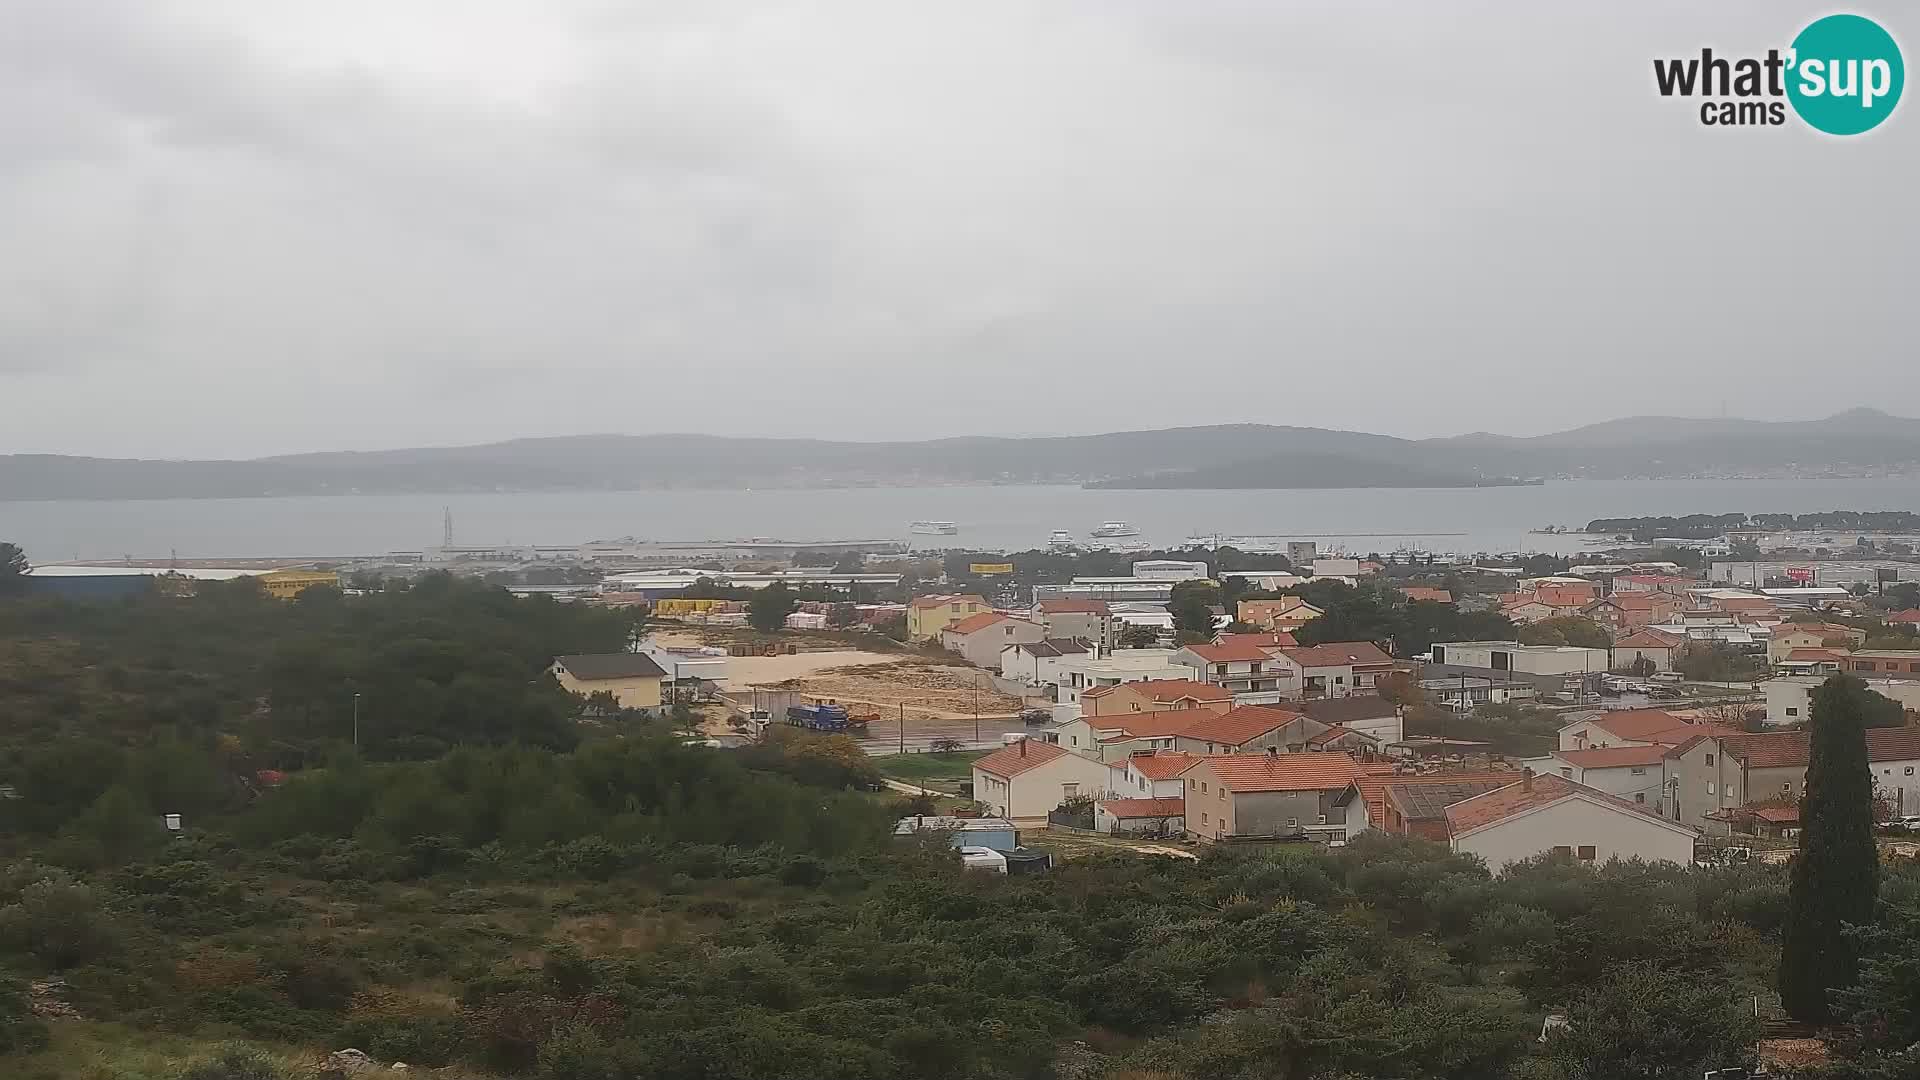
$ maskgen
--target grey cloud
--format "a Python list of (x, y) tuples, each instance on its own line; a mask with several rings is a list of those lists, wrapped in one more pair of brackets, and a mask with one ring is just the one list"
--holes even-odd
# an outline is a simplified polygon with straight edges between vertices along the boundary
[[(863, 437), (1069, 431), (1267, 419), (1427, 436), (1480, 428), (1526, 434), (1639, 411), (1804, 416), (1860, 404), (1920, 413), (1920, 377), (1904, 361), (1917, 326), (1903, 289), (1916, 236), (1912, 104), (1873, 137), (1839, 144), (1796, 129), (1710, 131), (1652, 92), (1649, 59), (1706, 45), (1763, 50), (1812, 17), (1798, 5), (1592, 7), (1100, 2), (634, 4), (476, 0), (443, 25), (406, 5), (206, 0), (206, 5), (0, 2), (0, 449), (184, 456), (441, 443), (584, 431), (700, 430)], [(275, 413), (290, 383), (320, 388), (318, 407)], [(1840, 357), (1857, 378), (1809, 377), (1809, 357)]]

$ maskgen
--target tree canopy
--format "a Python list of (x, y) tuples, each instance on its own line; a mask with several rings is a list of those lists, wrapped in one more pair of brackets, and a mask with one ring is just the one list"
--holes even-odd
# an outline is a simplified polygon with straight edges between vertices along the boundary
[(1802, 803), (1800, 849), (1793, 865), (1779, 973), (1779, 991), (1788, 1014), (1805, 1022), (1822, 1023), (1831, 1018), (1830, 992), (1853, 984), (1858, 976), (1857, 943), (1846, 929), (1872, 922), (1878, 875), (1878, 855), (1873, 836), (1873, 781), (1864, 738), (1867, 687), (1859, 678), (1836, 674), (1813, 692), (1810, 726), (1811, 746)]

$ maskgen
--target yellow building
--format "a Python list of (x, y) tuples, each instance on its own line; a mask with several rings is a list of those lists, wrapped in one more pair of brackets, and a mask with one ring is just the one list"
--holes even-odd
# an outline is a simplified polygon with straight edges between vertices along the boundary
[(266, 594), (281, 599), (291, 599), (310, 587), (320, 586), (339, 588), (339, 574), (329, 571), (317, 571), (298, 569), (283, 569), (260, 574), (257, 578)]
[(984, 598), (976, 594), (953, 594), (916, 597), (909, 603), (906, 618), (908, 640), (938, 640), (946, 627), (965, 618), (991, 610)]
[(652, 613), (662, 617), (672, 617), (690, 615), (703, 615), (725, 607), (730, 601), (721, 599), (673, 598), (664, 598), (653, 602)]
[(636, 653), (557, 655), (550, 669), (561, 686), (572, 693), (583, 696), (604, 692), (612, 694), (620, 707), (634, 709), (658, 709), (662, 703), (662, 681), (666, 673), (647, 655)]

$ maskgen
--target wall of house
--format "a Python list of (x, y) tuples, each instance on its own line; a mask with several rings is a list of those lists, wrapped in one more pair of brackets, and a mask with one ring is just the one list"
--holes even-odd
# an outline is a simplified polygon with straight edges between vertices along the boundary
[(955, 652), (977, 667), (998, 669), (1000, 653), (1007, 645), (1036, 642), (1045, 638), (1045, 629), (1036, 624), (1010, 618), (965, 635), (942, 631), (942, 646)]
[(1047, 630), (1046, 637), (1054, 639), (1081, 639), (1100, 646), (1103, 652), (1114, 649), (1116, 632), (1113, 618), (1089, 612), (1063, 612), (1044, 615), (1040, 618)]
[(939, 639), (946, 626), (972, 615), (988, 610), (987, 606), (977, 601), (968, 600), (927, 607), (909, 606), (907, 614), (907, 631), (910, 638), (918, 640)]
[(1653, 670), (1663, 672), (1672, 670), (1671, 648), (1639, 648), (1618, 648), (1614, 650), (1613, 670), (1624, 671), (1632, 669), (1640, 659), (1645, 659), (1653, 665)]
[(1110, 771), (1103, 763), (1069, 753), (1007, 780), (975, 768), (974, 775), (974, 800), (987, 804), (996, 815), (1018, 819), (1043, 818), (1070, 795), (1106, 797)]
[[(1726, 833), (1727, 824), (1707, 819), (1708, 813), (1743, 805), (1748, 799), (1747, 780), (1739, 760), (1727, 755), (1718, 739), (1707, 739), (1696, 744), (1680, 755), (1667, 757), (1664, 762), (1662, 815), (1681, 824), (1711, 832)], [(1752, 798), (1763, 798), (1764, 794), (1756, 793)]]
[(1282, 752), (1300, 752), (1305, 750), (1307, 741), (1314, 735), (1326, 730), (1326, 726), (1305, 717), (1301, 717), (1271, 731), (1253, 738), (1245, 743), (1230, 746), (1226, 744), (1198, 738), (1178, 737), (1174, 749), (1196, 754), (1249, 753), (1263, 752), (1271, 747)]
[(595, 680), (581, 680), (555, 667), (554, 673), (559, 684), (571, 693), (585, 695), (609, 691), (623, 708), (652, 709), (662, 705), (661, 681), (659, 677), (636, 677), (625, 679)]
[(1870, 763), (1877, 792), (1888, 802), (1894, 816), (1909, 816), (1920, 812), (1920, 760), (1891, 760)]
[[(1664, 769), (1660, 764), (1603, 768), (1581, 768), (1556, 759), (1550, 759), (1548, 769), (1575, 782), (1618, 796), (1630, 802), (1658, 806), (1665, 777)], [(1537, 766), (1535, 771), (1548, 771)]]
[(1595, 865), (1617, 858), (1692, 864), (1694, 840), (1691, 835), (1648, 816), (1571, 797), (1539, 810), (1509, 818), (1494, 825), (1453, 840), (1452, 847), (1459, 852), (1480, 855), (1496, 873), (1511, 863), (1565, 846), (1577, 855), (1583, 845), (1593, 847)]
[(1765, 722), (1771, 725), (1785, 725), (1805, 722), (1810, 716), (1810, 686), (1793, 678), (1789, 677), (1765, 680), (1762, 684), (1765, 693), (1766, 707)]
[(1099, 832), (1149, 836), (1177, 836), (1184, 831), (1184, 816), (1176, 814), (1170, 817), (1116, 819), (1097, 805), (1095, 827)]

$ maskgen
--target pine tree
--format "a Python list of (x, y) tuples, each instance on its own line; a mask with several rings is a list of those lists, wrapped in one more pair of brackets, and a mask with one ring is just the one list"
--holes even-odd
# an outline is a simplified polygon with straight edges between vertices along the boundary
[(1872, 831), (1873, 787), (1863, 733), (1869, 691), (1861, 679), (1836, 674), (1813, 693), (1810, 729), (1811, 747), (1801, 811), (1800, 848), (1793, 865), (1778, 982), (1784, 1008), (1796, 1020), (1821, 1024), (1831, 1020), (1830, 989), (1852, 985), (1859, 975), (1855, 945), (1842, 933), (1843, 925), (1871, 923), (1877, 894), (1878, 860)]

